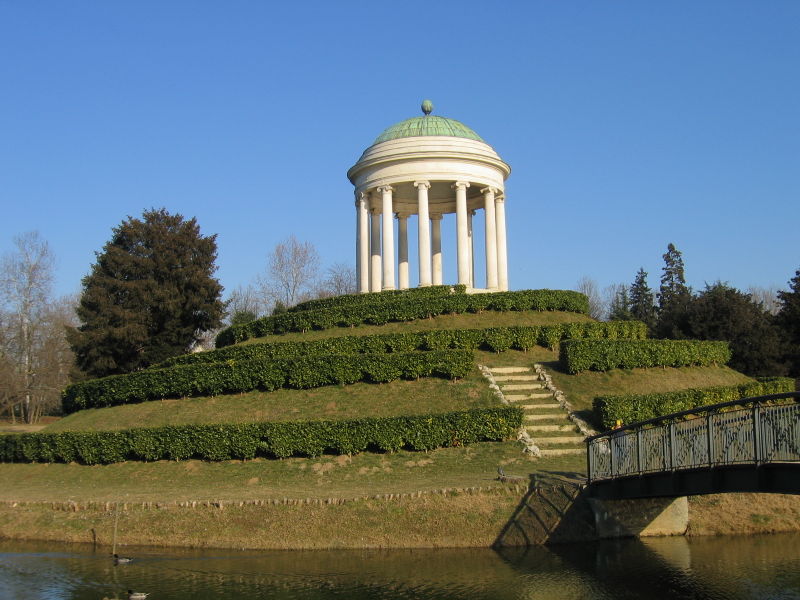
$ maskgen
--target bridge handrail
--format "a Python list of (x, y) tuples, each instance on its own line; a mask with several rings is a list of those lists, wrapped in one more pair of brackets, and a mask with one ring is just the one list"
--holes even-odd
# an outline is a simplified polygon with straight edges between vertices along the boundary
[[(800, 392), (789, 392), (740, 399), (673, 413), (634, 423), (587, 438), (587, 474), (589, 482), (657, 472), (673, 472), (677, 470), (747, 463), (758, 465), (768, 462), (800, 462)], [(793, 399), (793, 403), (772, 402)], [(733, 406), (739, 410), (723, 411)], [(697, 418), (680, 420), (689, 415)]]
[(794, 398), (796, 402), (800, 402), (800, 392), (795, 391), (740, 399), (686, 410), (656, 417), (647, 420), (636, 422), (590, 436), (584, 440), (587, 444), (593, 440), (614, 435), (627, 430), (633, 430), (644, 426), (658, 423), (691, 415), (702, 415), (711, 412), (715, 412), (721, 409), (736, 406), (744, 407), (754, 404), (759, 404), (775, 400)]

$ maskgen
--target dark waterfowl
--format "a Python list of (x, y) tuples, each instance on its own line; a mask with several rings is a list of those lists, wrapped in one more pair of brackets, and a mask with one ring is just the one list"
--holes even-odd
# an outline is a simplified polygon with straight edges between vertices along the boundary
[(129, 563), (133, 561), (133, 558), (129, 557), (120, 557), (116, 552), (113, 556), (114, 564), (116, 565), (121, 564), (125, 564)]

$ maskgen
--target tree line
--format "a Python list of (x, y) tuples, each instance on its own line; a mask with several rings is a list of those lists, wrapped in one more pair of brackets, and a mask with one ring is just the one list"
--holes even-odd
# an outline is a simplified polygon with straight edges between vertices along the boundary
[(162, 209), (145, 210), (141, 218), (129, 217), (112, 230), (111, 239), (102, 247), (82, 282), (79, 298), (52, 298), (54, 256), (47, 242), (34, 232), (15, 237), (14, 251), (5, 256), (0, 267), (0, 412), (33, 424), (43, 414), (59, 411), (61, 390), (71, 381), (136, 371), (199, 347), (227, 322), (237, 319), (255, 319), (266, 311), (283, 309), (308, 298), (355, 292), (355, 274), (344, 265), (336, 264), (320, 275), (320, 257), (311, 243), (298, 241), (292, 236), (276, 246), (267, 258), (267, 268), (255, 285), (236, 289), (223, 301), (223, 288), (215, 276), (217, 252), (216, 235), (202, 235), (197, 221)]
[(749, 375), (800, 375), (800, 269), (789, 282), (789, 291), (774, 291), (752, 288), (745, 293), (719, 280), (701, 290), (695, 291), (686, 285), (684, 260), (681, 252), (671, 242), (662, 258), (664, 262), (658, 291), (653, 291), (647, 281), (648, 273), (641, 267), (630, 284), (616, 284), (608, 288), (605, 301), (592, 280), (584, 277), (578, 284), (578, 289), (589, 295), (593, 316), (616, 320), (638, 320), (645, 323), (652, 337), (666, 339), (726, 340), (730, 342), (733, 355), (729, 364), (733, 368)]

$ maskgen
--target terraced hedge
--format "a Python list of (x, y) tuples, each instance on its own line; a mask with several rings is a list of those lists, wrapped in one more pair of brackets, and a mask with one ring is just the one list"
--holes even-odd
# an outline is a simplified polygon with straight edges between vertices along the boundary
[(596, 418), (606, 429), (610, 429), (617, 419), (628, 424), (694, 408), (756, 396), (795, 391), (795, 382), (792, 378), (774, 377), (772, 378), (759, 378), (755, 381), (733, 386), (717, 386), (702, 388), (693, 388), (671, 392), (644, 394), (610, 395), (594, 397), (593, 408)]
[(216, 350), (170, 358), (154, 368), (162, 368), (176, 365), (220, 362), (228, 360), (244, 360), (257, 359), (270, 360), (324, 354), (385, 353), (453, 349), (483, 349), (500, 352), (510, 349), (527, 350), (537, 345), (552, 348), (563, 340), (574, 338), (605, 339), (645, 339), (647, 334), (646, 324), (635, 321), (571, 323), (539, 326), (520, 326), (478, 329), (460, 329), (358, 336), (346, 336), (311, 341), (266, 343), (230, 346)]
[(690, 366), (725, 365), (730, 359), (731, 353), (727, 342), (720, 341), (672, 340), (565, 340), (560, 346), (560, 366), (569, 373), (573, 374), (588, 370), (603, 371), (619, 368), (677, 367)]
[(252, 338), (277, 334), (363, 325), (381, 325), (391, 322), (402, 322), (431, 317), (443, 314), (460, 314), (469, 312), (522, 310), (561, 311), (588, 314), (588, 298), (579, 292), (559, 290), (525, 290), (521, 291), (478, 294), (454, 294), (430, 297), (422, 301), (418, 298), (405, 292), (392, 301), (366, 302), (361, 305), (314, 309), (286, 313), (262, 318), (251, 322), (230, 327), (219, 333), (216, 339), (216, 347), (221, 348)]
[(462, 378), (474, 368), (474, 359), (471, 350), (445, 350), (441, 351), (383, 354), (323, 355), (271, 360), (255, 359), (181, 365), (168, 368), (146, 370), (80, 382), (67, 387), (62, 394), (62, 407), (66, 414), (85, 409), (162, 399), (244, 392), (258, 389), (268, 391), (283, 388), (305, 389), (337, 384), (348, 384), (363, 381), (376, 383), (433, 376), (448, 378)]
[(422, 300), (439, 297), (449, 296), (453, 294), (465, 294), (466, 286), (462, 284), (453, 286), (445, 285), (432, 286), (402, 290), (390, 290), (360, 294), (351, 294), (311, 300), (300, 303), (288, 309), (288, 312), (297, 312), (309, 310), (375, 305), (390, 303), (402, 296)]
[(0, 462), (79, 462), (85, 464), (105, 464), (131, 460), (142, 461), (200, 459), (214, 461), (237, 459), (251, 459), (257, 456), (281, 458), (292, 456), (318, 456), (324, 453), (351, 454), (364, 451), (428, 450), (483, 441), (503, 440), (513, 436), (522, 423), (522, 411), (516, 407), (498, 407), (446, 413), (402, 417), (368, 418), (354, 420), (170, 426), (155, 428), (137, 428), (119, 431), (40, 433), (0, 435)]

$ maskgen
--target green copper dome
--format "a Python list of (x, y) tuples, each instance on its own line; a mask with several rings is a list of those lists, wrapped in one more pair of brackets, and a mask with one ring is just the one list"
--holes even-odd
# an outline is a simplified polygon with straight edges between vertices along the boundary
[(442, 136), (466, 138), (486, 143), (471, 129), (462, 123), (452, 119), (430, 115), (434, 105), (428, 99), (422, 102), (422, 109), (425, 114), (424, 116), (411, 118), (396, 124), (388, 128), (375, 140), (375, 144), (386, 141), (409, 137), (426, 136)]

